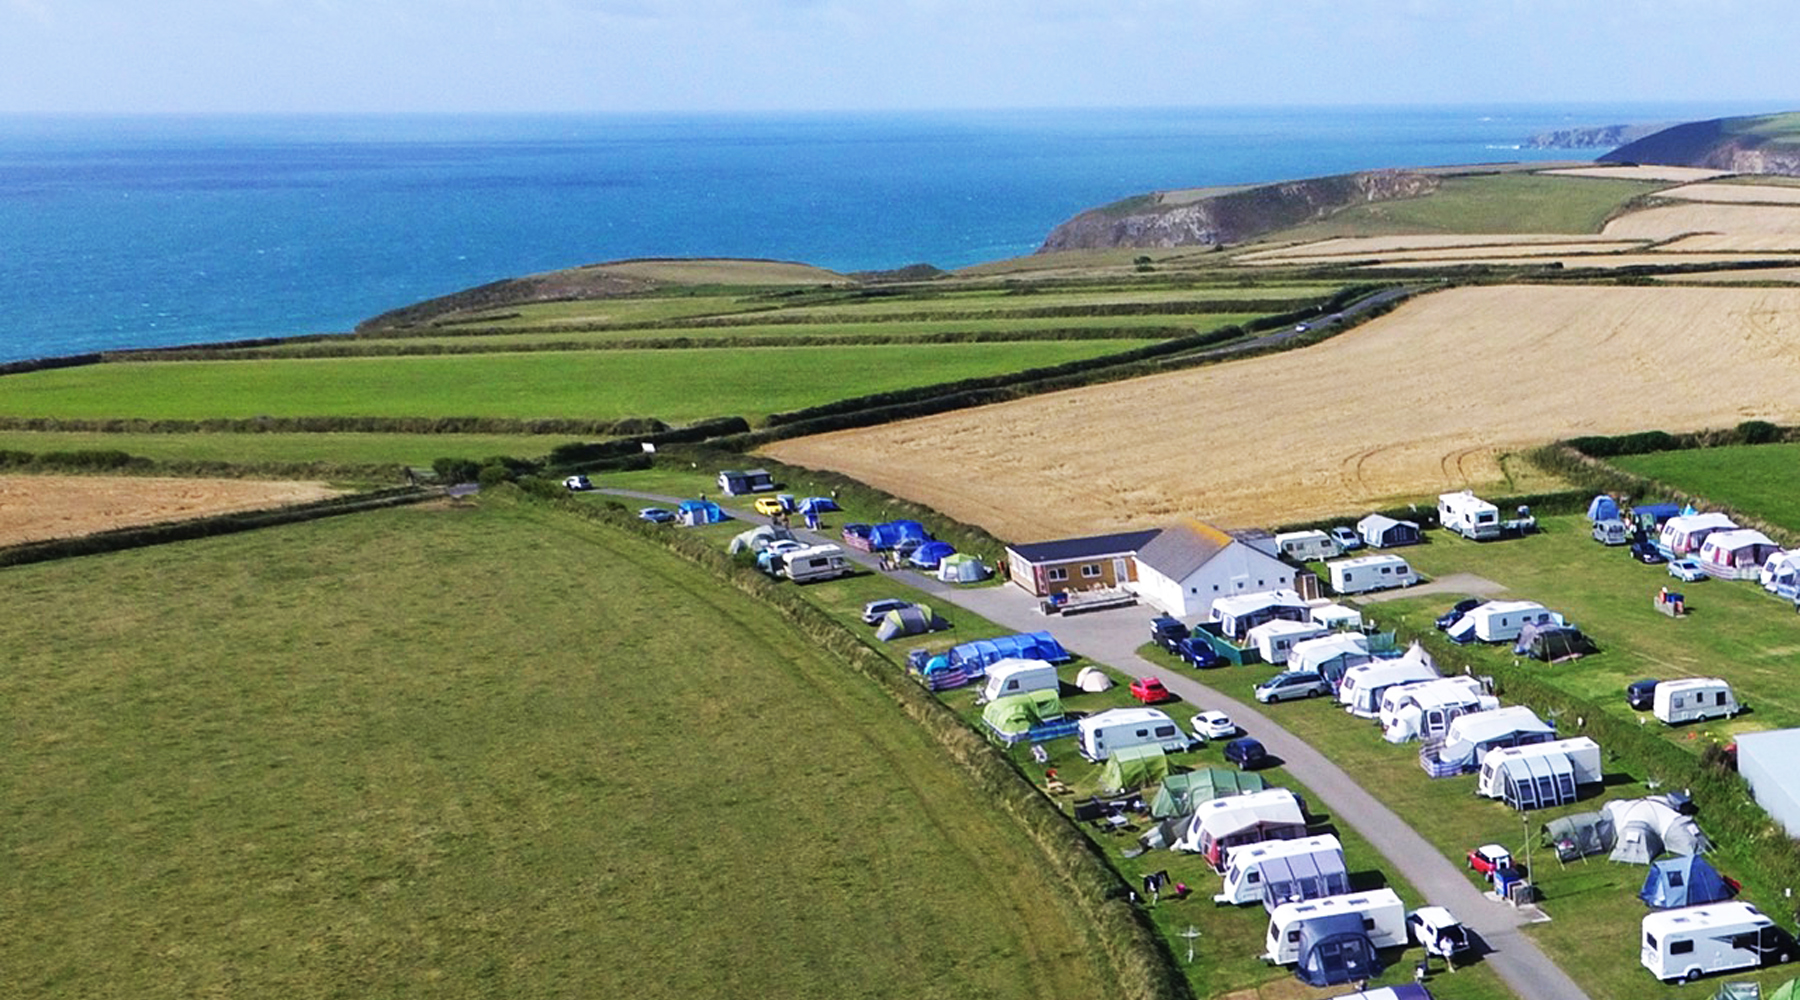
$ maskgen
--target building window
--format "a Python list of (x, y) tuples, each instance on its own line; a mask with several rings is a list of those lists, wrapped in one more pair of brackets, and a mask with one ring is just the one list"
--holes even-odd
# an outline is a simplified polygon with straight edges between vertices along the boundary
[(1047, 570), (1046, 575), (1046, 579), (1051, 582), (1062, 582), (1068, 579), (1067, 569), (1062, 567), (1052, 567)]
[(1083, 578), (1099, 578), (1102, 574), (1102, 569), (1100, 565), (1096, 564), (1089, 564), (1081, 566), (1081, 574)]

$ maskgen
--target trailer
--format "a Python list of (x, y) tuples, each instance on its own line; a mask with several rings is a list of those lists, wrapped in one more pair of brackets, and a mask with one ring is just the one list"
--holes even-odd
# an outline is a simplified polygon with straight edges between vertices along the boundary
[(1212, 898), (1215, 903), (1239, 905), (1261, 902), (1270, 910), (1282, 903), (1341, 894), (1350, 891), (1341, 843), (1335, 835), (1326, 834), (1289, 840), (1243, 845), (1229, 849), (1222, 890)]
[(785, 553), (782, 557), (782, 575), (797, 583), (836, 578), (850, 574), (855, 568), (838, 545), (827, 543)]
[(1335, 557), (1342, 553), (1342, 548), (1337, 541), (1325, 532), (1318, 530), (1308, 530), (1275, 534), (1275, 541), (1280, 555), (1296, 562), (1318, 561)]
[(1324, 626), (1312, 621), (1300, 622), (1282, 619), (1276, 619), (1250, 629), (1245, 637), (1246, 645), (1254, 647), (1265, 662), (1275, 665), (1286, 664), (1293, 648), (1299, 643), (1325, 635), (1329, 630)]
[(1717, 718), (1729, 718), (1739, 713), (1740, 707), (1729, 684), (1721, 678), (1688, 678), (1658, 682), (1655, 692), (1652, 711), (1655, 717), (1666, 724), (1674, 725)]
[(1481, 796), (1503, 799), (1516, 808), (1525, 809), (1558, 805), (1577, 800), (1579, 786), (1603, 781), (1601, 754), (1598, 744), (1584, 736), (1517, 747), (1498, 749), (1488, 753), (1481, 764), (1476, 790)]
[(1403, 557), (1387, 554), (1376, 554), (1326, 563), (1329, 581), (1334, 591), (1343, 595), (1410, 586), (1418, 582), (1418, 575)]
[(1383, 693), (1389, 688), (1401, 684), (1435, 680), (1441, 677), (1429, 655), (1415, 643), (1400, 659), (1379, 660), (1349, 668), (1338, 686), (1338, 700), (1350, 714), (1363, 718), (1374, 718), (1378, 713)]
[(1359, 917), (1363, 929), (1375, 949), (1406, 946), (1405, 906), (1392, 889), (1383, 888), (1362, 893), (1347, 894), (1277, 906), (1271, 913), (1265, 940), (1264, 960), (1272, 964), (1289, 965), (1300, 960), (1301, 930), (1307, 923), (1328, 917), (1346, 915)]
[(1658, 531), (1656, 548), (1665, 559), (1673, 561), (1698, 553), (1707, 536), (1719, 531), (1735, 530), (1738, 526), (1726, 514), (1710, 513), (1677, 515), (1663, 522)]
[(1787, 962), (1796, 954), (1793, 936), (1749, 903), (1733, 901), (1648, 913), (1641, 921), (1641, 964), (1663, 982), (1695, 981), (1707, 974), (1753, 968)]
[(1800, 597), (1800, 550), (1778, 552), (1767, 557), (1759, 571), (1759, 582), (1764, 589), (1778, 597), (1790, 600)]
[(1111, 709), (1080, 719), (1077, 730), (1079, 752), (1083, 758), (1096, 763), (1104, 762), (1114, 751), (1141, 746), (1156, 746), (1169, 753), (1186, 751), (1192, 741), (1168, 715), (1157, 709), (1140, 707)]
[(1516, 640), (1527, 623), (1566, 625), (1563, 615), (1548, 610), (1538, 603), (1529, 601), (1490, 601), (1480, 605), (1465, 614), (1447, 630), (1446, 635), (1451, 641), (1463, 644), (1473, 641), (1499, 643)]
[(1471, 540), (1487, 540), (1500, 537), (1501, 527), (1498, 508), (1493, 504), (1476, 497), (1470, 490), (1441, 494), (1438, 499), (1438, 518), (1441, 526)]
[(1480, 680), (1467, 676), (1455, 676), (1436, 680), (1391, 687), (1383, 694), (1378, 719), (1383, 729), (1384, 740), (1391, 743), (1440, 738), (1446, 734), (1451, 723), (1462, 715), (1499, 708), (1499, 700), (1486, 692)]

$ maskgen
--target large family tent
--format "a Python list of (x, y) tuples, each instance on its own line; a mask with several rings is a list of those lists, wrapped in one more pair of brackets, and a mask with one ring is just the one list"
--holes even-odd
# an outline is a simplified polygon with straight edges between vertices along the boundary
[(1589, 504), (1586, 516), (1592, 522), (1596, 522), (1620, 519), (1621, 515), (1619, 506), (1612, 496), (1602, 494), (1594, 497)]
[(1703, 853), (1711, 847), (1710, 842), (1692, 818), (1679, 812), (1662, 795), (1632, 800), (1615, 800), (1605, 803), (1602, 810), (1612, 822), (1616, 833), (1615, 845), (1609, 856), (1610, 860), (1628, 863), (1649, 865), (1664, 853), (1687, 855)]
[(1160, 746), (1146, 745), (1119, 749), (1109, 754), (1101, 772), (1099, 785), (1103, 794), (1111, 794), (1143, 788), (1163, 780), (1169, 775), (1169, 763)]
[(1260, 863), (1264, 909), (1271, 910), (1283, 903), (1321, 898), (1353, 892), (1342, 849), (1335, 847), (1270, 858)]
[(1651, 864), (1639, 897), (1651, 908), (1668, 909), (1708, 903), (1728, 899), (1735, 895), (1735, 889), (1700, 855), (1687, 855), (1656, 861)]
[(1520, 810), (1550, 807), (1576, 801), (1578, 794), (1578, 780), (1577, 769), (1567, 753), (1545, 753), (1506, 759), (1490, 765), (1499, 772), (1495, 777), (1506, 804)]
[(1763, 995), (1762, 1000), (1800, 1000), (1800, 979), (1793, 979), (1775, 987), (1773, 991)]
[(907, 547), (911, 545), (921, 545), (930, 540), (930, 535), (919, 522), (910, 520), (897, 520), (876, 525), (869, 529), (867, 536), (871, 549), (877, 551)]
[(927, 541), (913, 550), (907, 560), (914, 566), (923, 569), (935, 569), (943, 558), (955, 554), (956, 550), (950, 543), (939, 541)]
[(1264, 779), (1256, 773), (1222, 768), (1205, 768), (1195, 771), (1169, 775), (1163, 782), (1149, 805), (1152, 817), (1160, 820), (1189, 815), (1199, 803), (1228, 796), (1262, 791), (1267, 787)]
[(1434, 1000), (1433, 996), (1425, 986), (1417, 984), (1403, 984), (1401, 985), (1373, 988), (1362, 992), (1338, 995), (1334, 1000)]
[(952, 647), (947, 653), (932, 657), (925, 664), (922, 671), (930, 687), (935, 690), (957, 687), (984, 676), (987, 667), (1001, 660), (1010, 658), (1038, 660), (1060, 664), (1071, 657), (1050, 632), (1040, 631), (990, 639), (975, 640)]
[(723, 509), (711, 501), (697, 500), (685, 500), (678, 505), (677, 522), (687, 526), (693, 526), (724, 522), (727, 518)]
[(802, 514), (841, 511), (840, 505), (834, 500), (828, 497), (806, 497), (797, 504), (797, 511)]
[(983, 712), (983, 721), (1000, 740), (1010, 745), (1026, 738), (1034, 727), (1061, 719), (1065, 712), (1056, 691), (1041, 689), (1002, 697), (988, 703)]
[(794, 540), (794, 534), (786, 528), (772, 525), (761, 525), (740, 533), (732, 538), (728, 548), (729, 553), (736, 554), (742, 551), (761, 552), (774, 542), (780, 540)]
[(1565, 659), (1587, 655), (1595, 651), (1595, 645), (1576, 627), (1550, 621), (1529, 623), (1522, 627), (1513, 649), (1514, 655), (1523, 655), (1545, 662), (1555, 662)]
[(1373, 978), (1380, 970), (1378, 953), (1364, 925), (1363, 916), (1355, 913), (1335, 913), (1321, 915), (1301, 922), (1298, 928), (1299, 940), (1295, 976), (1309, 985), (1321, 987), (1366, 981)]
[(881, 641), (890, 641), (895, 638), (923, 634), (946, 627), (946, 623), (934, 613), (930, 607), (922, 604), (915, 604), (890, 611), (883, 617), (876, 630), (876, 638)]
[(1542, 828), (1543, 844), (1554, 849), (1559, 860), (1566, 862), (1579, 858), (1610, 851), (1615, 843), (1615, 830), (1611, 819), (1601, 812), (1588, 812), (1568, 815), (1545, 823)]
[(1466, 773), (1479, 767), (1489, 750), (1504, 747), (1523, 746), (1555, 739), (1555, 730), (1527, 706), (1510, 706), (1463, 715), (1452, 721), (1442, 741), (1427, 741), (1421, 751), (1421, 766), (1434, 778)]
[(962, 553), (954, 553), (939, 560), (936, 577), (942, 582), (957, 583), (972, 583), (984, 581), (992, 575), (990, 570), (978, 557)]
[(1108, 690), (1114, 686), (1114, 682), (1110, 676), (1098, 668), (1091, 666), (1081, 667), (1076, 676), (1075, 684), (1081, 691), (1089, 693), (1096, 693)]

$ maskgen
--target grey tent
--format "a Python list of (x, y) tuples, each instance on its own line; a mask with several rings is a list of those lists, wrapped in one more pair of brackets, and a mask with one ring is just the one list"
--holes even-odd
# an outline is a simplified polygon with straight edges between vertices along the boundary
[(1690, 855), (1653, 862), (1639, 896), (1649, 907), (1661, 909), (1684, 907), (1727, 899), (1735, 895), (1735, 890), (1704, 858), (1697, 855)]
[(1260, 865), (1263, 882), (1263, 904), (1270, 911), (1282, 903), (1322, 898), (1352, 892), (1342, 849), (1322, 849), (1302, 854), (1264, 860)]
[(1548, 822), (1542, 826), (1544, 846), (1554, 848), (1560, 861), (1567, 861), (1612, 850), (1615, 840), (1613, 821), (1600, 811), (1573, 814)]
[(1538, 756), (1507, 759), (1498, 764), (1503, 799), (1510, 806), (1522, 810), (1559, 805), (1575, 801), (1577, 797), (1577, 784), (1573, 765), (1568, 756), (1562, 753), (1546, 753)]
[(1616, 843), (1608, 858), (1615, 861), (1648, 865), (1664, 852), (1680, 855), (1698, 854), (1710, 849), (1710, 843), (1694, 821), (1673, 808), (1661, 797), (1609, 801), (1602, 809), (1616, 829)]
[(770, 525), (761, 525), (735, 535), (729, 544), (728, 552), (734, 554), (745, 550), (760, 552), (773, 542), (779, 540), (794, 540), (795, 536), (787, 528)]
[(1226, 796), (1265, 790), (1267, 786), (1263, 778), (1257, 774), (1222, 768), (1204, 768), (1195, 771), (1169, 775), (1163, 782), (1150, 805), (1151, 815), (1158, 819), (1180, 816), (1186, 818), (1199, 803)]
[(881, 641), (890, 641), (895, 638), (921, 634), (943, 628), (943, 623), (928, 606), (916, 604), (890, 611), (883, 617), (876, 631), (876, 638)]
[(1372, 979), (1379, 970), (1377, 952), (1364, 927), (1362, 915), (1355, 913), (1341, 913), (1312, 917), (1299, 925), (1298, 958), (1294, 974), (1305, 983), (1315, 986), (1329, 986)]

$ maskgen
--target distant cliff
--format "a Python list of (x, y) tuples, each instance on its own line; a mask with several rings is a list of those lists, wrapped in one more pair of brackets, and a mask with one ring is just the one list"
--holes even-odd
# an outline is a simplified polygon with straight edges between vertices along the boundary
[(1241, 243), (1271, 232), (1322, 219), (1353, 204), (1417, 197), (1437, 190), (1438, 176), (1399, 170), (1382, 170), (1235, 189), (1211, 195), (1182, 192), (1162, 192), (1139, 196), (1082, 213), (1055, 227), (1037, 252), (1125, 247), (1163, 248)]
[(1613, 148), (1629, 143), (1669, 127), (1669, 122), (1649, 124), (1621, 124), (1578, 127), (1548, 131), (1532, 136), (1523, 143), (1524, 148), (1540, 149)]
[(1800, 113), (1781, 114), (1708, 120), (1672, 126), (1625, 145), (1599, 157), (1601, 161), (1699, 167), (1740, 173), (1800, 176)]

